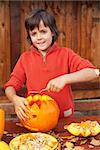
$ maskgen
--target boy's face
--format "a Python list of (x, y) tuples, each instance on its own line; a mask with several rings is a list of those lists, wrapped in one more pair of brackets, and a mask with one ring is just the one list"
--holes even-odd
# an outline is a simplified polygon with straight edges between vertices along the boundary
[(43, 22), (41, 19), (39, 26), (39, 30), (38, 27), (34, 28), (31, 32), (30, 30), (30, 35), (33, 45), (40, 51), (45, 51), (46, 52), (51, 45), (52, 41), (52, 38), (53, 34), (48, 26), (46, 27), (45, 27)]

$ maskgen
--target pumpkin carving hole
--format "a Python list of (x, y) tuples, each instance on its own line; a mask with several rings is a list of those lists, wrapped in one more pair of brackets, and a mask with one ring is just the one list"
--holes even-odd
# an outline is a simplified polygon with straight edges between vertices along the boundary
[(30, 105), (30, 108), (33, 104), (37, 104), (40, 109), (41, 105), (41, 101), (39, 100), (35, 101), (36, 102), (32, 101), (31, 101), (29, 105)]
[(32, 115), (33, 118), (36, 118), (38, 116), (36, 115)]

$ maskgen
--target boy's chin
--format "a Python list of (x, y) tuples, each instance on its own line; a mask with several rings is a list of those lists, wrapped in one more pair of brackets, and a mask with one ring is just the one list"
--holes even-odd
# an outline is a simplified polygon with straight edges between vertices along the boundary
[(40, 48), (42, 47), (38, 47), (38, 50), (41, 51), (45, 52), (48, 51), (48, 48), (42, 48), (44, 47)]

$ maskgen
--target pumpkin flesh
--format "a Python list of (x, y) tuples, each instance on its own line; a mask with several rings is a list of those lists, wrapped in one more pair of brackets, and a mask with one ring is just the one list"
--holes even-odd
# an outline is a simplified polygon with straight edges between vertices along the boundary
[(97, 121), (93, 121), (87, 120), (88, 121), (83, 121), (80, 123), (72, 123), (69, 125), (65, 125), (64, 128), (66, 129), (72, 134), (76, 136), (88, 137), (89, 136), (94, 136), (100, 133), (100, 126), (98, 122)]

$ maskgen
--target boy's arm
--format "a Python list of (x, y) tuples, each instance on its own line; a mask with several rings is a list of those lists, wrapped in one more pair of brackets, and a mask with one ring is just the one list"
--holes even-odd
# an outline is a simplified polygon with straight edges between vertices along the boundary
[(65, 76), (65, 83), (67, 84), (71, 84), (81, 82), (87, 82), (92, 80), (98, 77), (99, 75), (99, 70), (98, 69), (86, 68), (84, 69), (83, 69), (79, 71), (73, 73), (67, 74)]
[(92, 80), (98, 77), (99, 76), (99, 72), (98, 68), (97, 70), (90, 68), (87, 68), (83, 69), (79, 71), (68, 74), (63, 74), (65, 75), (60, 76), (49, 81), (47, 85), (47, 90), (49, 91), (58, 92), (63, 89), (65, 85), (70, 84), (82, 82), (87, 82)]
[(14, 100), (17, 95), (16, 96), (16, 92), (15, 89), (11, 86), (10, 86), (5, 89), (5, 93), (7, 97), (10, 101), (14, 103)]

